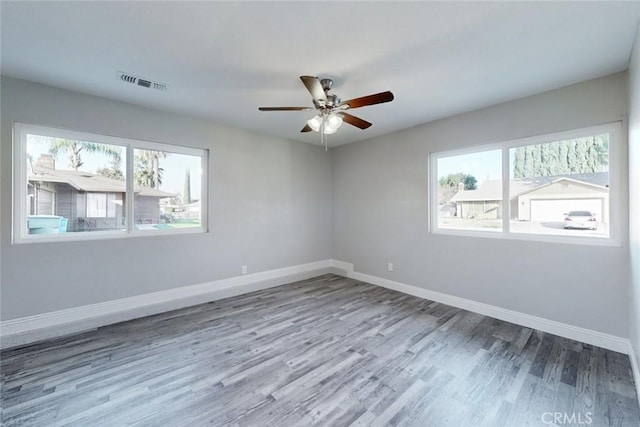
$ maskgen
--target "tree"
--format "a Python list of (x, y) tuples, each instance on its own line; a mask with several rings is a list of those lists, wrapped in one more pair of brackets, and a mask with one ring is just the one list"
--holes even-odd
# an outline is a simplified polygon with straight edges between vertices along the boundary
[(464, 175), (462, 181), (464, 184), (464, 189), (467, 190), (473, 190), (477, 189), (477, 182), (476, 178), (470, 175)]
[(573, 140), (568, 141), (568, 145), (566, 169), (564, 173), (568, 174), (572, 174), (577, 173), (579, 169), (578, 166), (578, 159), (576, 149), (576, 142), (577, 141)]
[(520, 149), (522, 147), (520, 147), (514, 151), (513, 164), (514, 176), (518, 177), (520, 176), (524, 176), (524, 166), (525, 162), (524, 155), (524, 150)]
[(549, 176), (552, 176), (561, 174), (561, 167), (560, 160), (561, 156), (559, 146), (555, 146), (551, 144), (545, 144), (545, 149), (543, 157), (543, 161), (546, 166), (546, 171)]
[(75, 170), (77, 170), (84, 164), (81, 158), (81, 152), (84, 151), (90, 153), (103, 153), (113, 158), (120, 157), (120, 151), (113, 148), (106, 144), (86, 142), (56, 138), (50, 143), (49, 153), (56, 157), (61, 152), (67, 152), (69, 155), (69, 167)]
[(516, 148), (513, 157), (513, 173), (515, 178), (525, 178), (574, 174), (593, 173), (606, 171), (608, 166), (608, 135), (600, 135), (600, 136), (580, 138), (543, 144), (525, 146)]
[(162, 176), (164, 169), (159, 166), (159, 160), (165, 158), (169, 155), (163, 151), (143, 150), (136, 150), (135, 161), (135, 179), (138, 184), (146, 187), (157, 188), (162, 184)]
[(596, 155), (598, 164), (602, 167), (604, 166), (608, 166), (609, 139), (608, 133), (603, 135), (599, 135), (594, 137), (594, 151), (598, 154)]
[(119, 155), (112, 158), (110, 162), (110, 166), (108, 167), (99, 168), (96, 172), (97, 175), (104, 176), (113, 179), (124, 181), (124, 175), (121, 169), (121, 159)]
[(450, 174), (439, 179), (439, 201), (442, 205), (448, 203), (453, 196), (458, 192), (460, 183), (464, 183), (464, 190), (473, 190), (477, 189), (477, 179), (471, 175), (460, 173), (456, 173), (454, 174)]
[(534, 146), (525, 146), (527, 147), (522, 147), (524, 152), (524, 165), (523, 172), (524, 176), (535, 176), (534, 155), (535, 150)]

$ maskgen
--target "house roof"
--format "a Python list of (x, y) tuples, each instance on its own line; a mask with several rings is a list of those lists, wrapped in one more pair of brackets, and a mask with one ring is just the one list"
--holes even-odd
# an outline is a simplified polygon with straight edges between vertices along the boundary
[[(125, 193), (125, 183), (126, 182), (91, 173), (82, 171), (52, 169), (34, 165), (33, 172), (29, 176), (29, 181), (38, 181), (56, 183), (63, 183), (68, 185), (79, 191), (89, 192), (114, 193)], [(175, 194), (162, 191), (157, 189), (136, 185), (134, 187), (134, 193), (141, 196), (162, 197), (174, 197)]]
[(498, 200), (502, 198), (502, 180), (486, 180), (477, 190), (470, 190), (458, 191), (450, 200), (454, 202), (459, 201), (475, 201), (494, 200)]
[[(607, 172), (600, 173), (576, 174), (538, 177), (514, 179), (510, 181), (511, 198), (516, 197), (563, 180), (591, 186), (602, 189), (608, 187), (609, 177)], [(485, 180), (477, 190), (467, 190), (456, 193), (451, 199), (452, 202), (498, 200), (502, 199), (502, 180)]]

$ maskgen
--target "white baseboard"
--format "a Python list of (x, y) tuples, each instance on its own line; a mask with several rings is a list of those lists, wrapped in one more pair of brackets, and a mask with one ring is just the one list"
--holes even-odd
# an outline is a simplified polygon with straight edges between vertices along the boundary
[(629, 345), (629, 349), (628, 353), (630, 358), (633, 375), (636, 389), (636, 395), (640, 405), (640, 367), (638, 364), (638, 360), (635, 351), (634, 347), (630, 340)]
[[(0, 322), (0, 348), (7, 348), (92, 329), (102, 326), (234, 296), (332, 272), (351, 278), (499, 319), (626, 354), (633, 350), (628, 339), (546, 319), (438, 292), (354, 271), (353, 264), (336, 260), (325, 260), (311, 263), (277, 269), (141, 295), (15, 319)], [(640, 372), (637, 359), (632, 356), (631, 360), (637, 386), (640, 386)]]
[(8, 320), (0, 322), (0, 348), (8, 348), (31, 343), (42, 340), (93, 329), (106, 325), (208, 302), (267, 288), (332, 272), (339, 272), (333, 260), (320, 261), (218, 280), (210, 282), (139, 295), (131, 297)]
[(346, 276), (354, 279), (430, 300), (509, 322), (585, 343), (629, 355), (630, 343), (628, 339), (588, 329), (551, 320), (455, 296), (383, 278), (354, 271), (353, 264), (335, 260), (334, 266), (346, 272)]

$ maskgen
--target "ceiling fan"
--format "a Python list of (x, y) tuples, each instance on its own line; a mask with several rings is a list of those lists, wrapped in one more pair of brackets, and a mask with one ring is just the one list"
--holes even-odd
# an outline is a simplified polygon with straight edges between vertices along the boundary
[(327, 78), (321, 79), (311, 76), (299, 76), (303, 83), (312, 96), (314, 107), (259, 107), (259, 111), (318, 111), (317, 115), (307, 121), (301, 132), (308, 132), (313, 131), (320, 132), (322, 142), (327, 149), (326, 135), (335, 133), (341, 125), (345, 122), (361, 129), (366, 129), (373, 124), (348, 113), (345, 110), (389, 102), (394, 99), (394, 95), (388, 91), (343, 101), (337, 95), (329, 93), (334, 81)]

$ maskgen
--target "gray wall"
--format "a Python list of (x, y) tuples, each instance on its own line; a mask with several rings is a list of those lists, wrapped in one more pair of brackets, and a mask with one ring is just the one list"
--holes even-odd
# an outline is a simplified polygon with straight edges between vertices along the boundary
[[(553, 320), (627, 338), (628, 255), (627, 220), (622, 225), (623, 247), (601, 247), (429, 234), (427, 228), (427, 165), (429, 152), (452, 149), (577, 128), (625, 119), (627, 111), (627, 82), (625, 72), (438, 121), (388, 135), (339, 147), (333, 150), (333, 197), (334, 213), (333, 258), (352, 263), (357, 271)], [(626, 162), (619, 171), (623, 180), (624, 208), (626, 212), (627, 172)], [(394, 262), (395, 272), (387, 272), (387, 262)], [(626, 137), (621, 152), (623, 159), (627, 156)]]
[[(2, 320), (10, 319), (240, 275), (242, 264), (248, 265), (250, 273), (331, 258), (331, 155), (319, 147), (247, 132), (221, 125), (14, 79), (3, 77), (1, 81), (1, 195), (0, 218), (2, 270)], [(144, 237), (111, 240), (12, 245), (10, 241), (11, 195), (11, 147), (12, 121), (210, 149), (210, 232), (206, 234)]]
[(640, 358), (640, 27), (637, 32), (629, 69), (629, 191), (630, 245), (631, 274), (630, 289), (630, 337), (636, 356)]
[[(629, 246), (625, 238), (622, 247), (600, 247), (433, 235), (427, 233), (427, 160), (429, 151), (450, 149), (575, 128), (624, 119), (627, 112), (627, 76), (623, 73), (457, 116), (393, 134), (336, 148), (327, 154), (320, 147), (259, 135), (208, 122), (9, 78), (2, 78), (0, 237), (3, 320), (236, 276), (244, 263), (254, 272), (331, 258), (354, 263), (358, 271), (510, 309), (624, 337), (628, 336)], [(210, 230), (207, 234), (59, 243), (11, 245), (10, 238), (11, 196), (11, 121), (23, 122), (211, 149)], [(634, 218), (634, 277), (635, 289), (639, 288), (638, 225)], [(638, 89), (631, 103), (635, 112), (630, 124), (638, 141)], [(631, 167), (640, 170), (637, 147), (630, 157)], [(631, 81), (638, 87), (637, 47)], [(387, 262), (394, 262), (395, 272), (386, 272)], [(635, 294), (635, 308), (640, 307), (640, 292)], [(637, 317), (631, 319), (638, 339)], [(632, 210), (638, 213), (636, 196)], [(627, 235), (627, 223), (621, 229)]]

